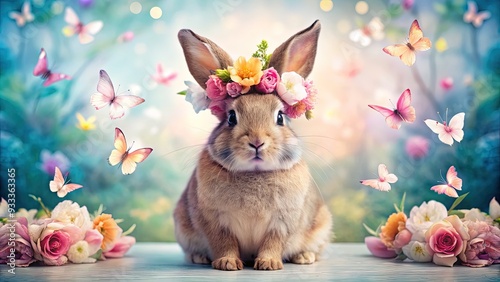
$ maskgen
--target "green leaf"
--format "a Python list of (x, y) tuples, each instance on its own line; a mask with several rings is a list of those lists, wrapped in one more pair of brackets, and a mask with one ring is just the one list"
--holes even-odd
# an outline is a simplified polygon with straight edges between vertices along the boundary
[(229, 71), (226, 69), (219, 69), (215, 70), (215, 75), (221, 79), (224, 83), (228, 83), (232, 81), (230, 75)]
[(448, 211), (448, 214), (450, 214), (463, 200), (470, 192), (468, 192), (464, 194), (459, 197), (454, 201), (452, 205)]
[(101, 257), (102, 253), (102, 249), (100, 249), (93, 255), (89, 257), (96, 259), (97, 260), (99, 260)]
[(262, 66), (262, 70), (267, 69), (269, 64), (269, 62), (270, 54), (267, 54), (267, 52), (268, 44), (266, 40), (262, 40), (260, 44), (257, 45), (258, 50), (254, 53), (253, 52), (252, 57), (255, 57), (260, 59)]
[(377, 237), (379, 236), (377, 231), (374, 230), (369, 227), (364, 223), (363, 224), (364, 228), (366, 229), (368, 233), (372, 235)]
[(406, 192), (404, 192), (399, 208), (401, 212), (404, 212), (404, 205), (406, 197)]
[(395, 260), (400, 261), (404, 261), (407, 257), (402, 251), (395, 259)]
[(187, 90), (184, 90), (176, 93), (179, 95), (183, 95), (184, 97), (187, 93)]
[(397, 213), (401, 212), (401, 211), (397, 205), (395, 204), (397, 203), (393, 203), (395, 209)]
[(42, 209), (48, 217), (51, 217), (51, 213), (50, 211), (44, 204), (40, 197), (37, 197), (31, 194), (27, 195), (32, 198), (40, 204)]
[(450, 211), (449, 210), (448, 215), (456, 215), (460, 218), (463, 218), (465, 215), (466, 214), (460, 211), (452, 210), (454, 211)]
[(133, 224), (128, 230), (122, 233), (122, 236), (126, 236), (130, 234), (135, 230), (136, 226), (136, 224)]

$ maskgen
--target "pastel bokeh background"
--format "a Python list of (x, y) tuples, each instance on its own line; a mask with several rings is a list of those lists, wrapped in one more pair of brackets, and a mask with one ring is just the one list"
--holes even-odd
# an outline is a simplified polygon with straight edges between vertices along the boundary
[[(292, 126), (304, 141), (305, 155), (317, 184), (334, 216), (337, 241), (362, 241), (367, 234), (362, 225), (363, 221), (374, 228), (384, 221), (405, 192), (407, 208), (435, 198), (449, 206), (454, 199), (430, 191), (430, 187), (442, 180), (451, 164), (455, 166), (464, 184), (461, 194), (471, 192), (459, 207), (487, 209), (492, 196), (500, 199), (499, 181), (500, 161), (500, 58), (499, 27), (500, 3), (496, 1), (477, 1), (478, 11), (488, 11), (492, 15), (477, 27), (463, 21), (468, 4), (462, 0), (430, 1), (284, 1), (246, 1), (234, 0), (200, 1), (118, 1), (88, 0), (70, 1), (30, 0), (34, 20), (21, 27), (8, 15), (13, 11), (20, 11), (24, 1), (1, 1), (0, 49), (1, 195), (6, 196), (7, 169), (16, 168), (16, 208), (38, 208), (38, 204), (27, 194), (39, 195), (51, 209), (61, 200), (48, 189), (56, 163), (73, 181), (85, 187), (65, 196), (94, 212), (101, 204), (116, 218), (123, 218), (128, 225), (136, 223), (135, 237), (140, 241), (174, 241), (172, 211), (193, 170), (199, 153), (217, 119), (207, 111), (197, 114), (178, 92), (185, 89), (184, 80), (193, 80), (189, 73), (177, 37), (178, 29), (188, 28), (214, 41), (232, 55), (250, 57), (262, 39), (267, 39), (271, 51), (293, 34), (320, 20), (322, 27), (315, 67), (310, 77), (320, 92), (313, 120), (294, 120)], [(119, 93), (128, 90), (144, 98), (146, 102), (130, 110), (122, 119), (110, 120), (107, 109), (96, 111), (89, 103), (90, 96), (95, 93), (100, 69), (106, 70)], [(112, 149), (115, 126), (122, 129), (133, 148), (151, 147), (155, 150), (132, 175), (123, 175), (117, 167), (111, 167), (106, 161)], [(381, 51), (386, 45), (404, 42), (413, 19), (418, 19), (425, 36), (433, 42), (431, 50), (418, 53), (415, 65), (410, 67)], [(411, 89), (417, 120), (396, 130), (389, 128), (381, 115), (366, 105), (373, 104), (391, 107), (406, 88)], [(429, 118), (440, 121), (437, 111), (445, 119), (446, 110), (449, 118), (459, 112), (465, 112), (464, 140), (451, 146), (443, 144), (422, 121)], [(63, 35), (65, 7), (73, 7), (83, 24), (100, 19), (104, 26), (92, 43), (82, 45), (77, 38)], [(42, 47), (46, 50), (50, 69), (74, 77), (46, 87), (32, 73)], [(383, 163), (400, 178), (387, 193), (361, 185), (359, 179), (375, 178), (379, 163)], [(358, 43), (351, 38), (354, 31), (364, 27), (376, 17), (380, 22), (379, 37)], [(158, 63), (178, 76), (167, 85), (156, 83), (152, 78)], [(95, 129), (83, 130), (78, 127), (77, 112), (87, 118), (95, 116)]]

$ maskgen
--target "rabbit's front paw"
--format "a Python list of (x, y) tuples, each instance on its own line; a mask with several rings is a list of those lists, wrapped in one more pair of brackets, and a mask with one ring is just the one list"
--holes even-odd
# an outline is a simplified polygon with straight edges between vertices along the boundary
[(311, 252), (304, 252), (294, 256), (291, 261), (296, 264), (311, 264), (315, 262), (316, 258), (316, 257), (315, 253)]
[(280, 257), (279, 259), (273, 258), (257, 258), (254, 265), (254, 269), (259, 270), (278, 270), (283, 268), (283, 263)]
[(215, 260), (212, 263), (213, 268), (221, 270), (226, 270), (230, 271), (235, 270), (239, 270), (243, 269), (243, 265), (242, 261), (238, 258), (232, 257), (223, 257)]

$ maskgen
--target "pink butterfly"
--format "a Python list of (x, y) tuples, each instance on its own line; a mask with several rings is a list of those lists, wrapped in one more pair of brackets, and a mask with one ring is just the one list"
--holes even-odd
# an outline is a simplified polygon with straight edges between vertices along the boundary
[(395, 183), (398, 179), (396, 175), (388, 172), (387, 166), (383, 164), (379, 164), (378, 168), (378, 172), (379, 178), (375, 179), (361, 180), (360, 183), (364, 185), (369, 186), (378, 190), (383, 191), (387, 191), (391, 190), (390, 182), (391, 183)]
[(410, 123), (414, 122), (416, 118), (415, 109), (414, 107), (410, 105), (411, 101), (411, 94), (410, 89), (406, 89), (400, 96), (398, 100), (396, 109), (391, 109), (380, 106), (374, 105), (368, 105), (368, 106), (382, 114), (386, 118), (385, 120), (389, 127), (395, 129), (399, 129), (403, 121)]
[(63, 79), (71, 80), (70, 79), (72, 78), (68, 75), (59, 73), (52, 73), (47, 67), (47, 57), (46, 52), (42, 47), (41, 50), (38, 61), (35, 67), (33, 72), (34, 76), (40, 76), (45, 80), (43, 84), (43, 86), (48, 86), (54, 83)]
[(424, 121), (429, 128), (435, 133), (437, 134), (440, 141), (451, 146), (454, 142), (453, 139), (459, 142), (463, 139), (464, 133), (463, 129), (465, 113), (461, 112), (452, 117), (448, 126), (446, 120), (442, 124), (434, 120), (428, 119)]
[(447, 184), (436, 185), (432, 187), (431, 186), (431, 190), (436, 192), (439, 194), (446, 194), (447, 196), (457, 198), (458, 196), (456, 189), (457, 190), (462, 190), (462, 179), (461, 179), (457, 176), (457, 172), (454, 166), (451, 166), (448, 170), (446, 177)]
[(29, 2), (30, 1), (25, 1), (22, 7), (21, 13), (14, 11), (10, 12), (9, 15), (10, 18), (15, 20), (17, 25), (20, 27), (22, 27), (26, 25), (26, 23), (32, 22), (34, 20), (34, 16), (31, 12), (31, 6)]
[(65, 197), (68, 193), (83, 187), (82, 185), (72, 183), (68, 183), (69, 181), (64, 179), (63, 175), (58, 167), (55, 167), (55, 171), (54, 180), (53, 180), (49, 182), (50, 191), (55, 192), (57, 192), (57, 195), (61, 198)]
[(125, 114), (125, 109), (134, 107), (146, 101), (142, 98), (134, 95), (123, 95), (117, 96), (114, 89), (113, 85), (108, 75), (105, 70), (100, 70), (100, 78), (97, 87), (98, 92), (93, 94), (91, 97), (91, 104), (98, 110), (110, 104), (110, 119), (116, 119), (121, 117)]
[(150, 154), (154, 150), (151, 148), (144, 148), (138, 149), (132, 152), (129, 152), (131, 148), (127, 148), (127, 143), (125, 137), (123, 133), (119, 128), (115, 128), (115, 139), (114, 143), (115, 149), (111, 153), (108, 159), (109, 164), (114, 166), (120, 163), (122, 172), (125, 175), (131, 174), (135, 171), (137, 164), (145, 160)]
[(464, 15), (463, 18), (464, 22), (468, 23), (472, 23), (476, 28), (482, 26), (483, 22), (487, 19), (490, 18), (491, 14), (487, 11), (477, 12), (477, 6), (475, 2), (473, 1), (469, 1), (468, 4), (468, 9)]
[(177, 77), (177, 73), (173, 72), (165, 72), (161, 63), (159, 63), (157, 64), (156, 73), (152, 75), (152, 77), (157, 83), (162, 84), (166, 86), (168, 86), (171, 82), (173, 80)]
[(384, 25), (379, 17), (374, 17), (369, 23), (365, 25), (358, 29), (354, 30), (349, 34), (349, 38), (354, 42), (358, 42), (361, 46), (365, 47), (371, 44), (372, 39), (379, 40), (383, 39), (384, 35)]
[(80, 21), (74, 10), (70, 7), (66, 7), (65, 14), (65, 20), (69, 25), (63, 28), (63, 34), (69, 37), (77, 34), (79, 38), (80, 44), (86, 44), (92, 42), (94, 39), (93, 35), (97, 34), (103, 27), (103, 21), (93, 21), (85, 25)]

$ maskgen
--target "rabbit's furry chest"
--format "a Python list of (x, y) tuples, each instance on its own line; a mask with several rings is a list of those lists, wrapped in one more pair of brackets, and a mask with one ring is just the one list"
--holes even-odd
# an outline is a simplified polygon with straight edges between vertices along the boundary
[(256, 253), (264, 237), (270, 232), (276, 232), (285, 236), (294, 232), (303, 220), (304, 215), (302, 211), (304, 206), (308, 202), (307, 198), (309, 193), (310, 181), (308, 174), (300, 173), (296, 170), (308, 169), (305, 165), (300, 164), (288, 171), (232, 173), (220, 168), (218, 172), (212, 171), (213, 167), (207, 170), (205, 165), (198, 167), (197, 176), (197, 195), (199, 206), (204, 212), (205, 216), (216, 218), (218, 224), (230, 230), (238, 239), (242, 253), (250, 256)]

